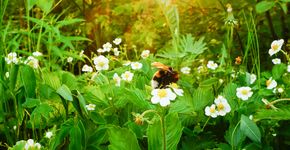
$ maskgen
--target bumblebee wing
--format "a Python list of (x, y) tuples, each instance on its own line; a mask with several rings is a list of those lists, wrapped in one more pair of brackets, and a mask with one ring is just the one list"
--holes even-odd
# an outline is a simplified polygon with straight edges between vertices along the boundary
[(151, 65), (159, 69), (163, 69), (164, 70), (169, 71), (169, 67), (159, 62), (153, 62)]

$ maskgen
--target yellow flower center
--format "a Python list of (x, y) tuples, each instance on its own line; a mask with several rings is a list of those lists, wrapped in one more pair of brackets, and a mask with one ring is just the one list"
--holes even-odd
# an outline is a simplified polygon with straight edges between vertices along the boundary
[(99, 66), (102, 67), (106, 64), (103, 62), (99, 62)]
[(278, 50), (279, 45), (276, 44), (272, 46), (272, 48), (274, 51)]
[(125, 75), (126, 80), (127, 79), (129, 78), (129, 74), (127, 72)]
[(221, 103), (220, 102), (217, 106), (218, 110), (223, 110), (224, 109), (224, 105)]
[(158, 96), (161, 98), (163, 98), (167, 96), (167, 91), (164, 89), (160, 89), (158, 92)]
[(242, 95), (247, 95), (248, 94), (248, 90), (245, 90), (245, 89), (241, 91)]
[(175, 83), (171, 83), (171, 87), (177, 89), (178, 89), (178, 85)]
[(215, 107), (210, 107), (210, 110), (208, 110), (212, 113), (216, 112), (215, 111)]
[(266, 86), (269, 86), (271, 84), (271, 80), (267, 80), (266, 82)]

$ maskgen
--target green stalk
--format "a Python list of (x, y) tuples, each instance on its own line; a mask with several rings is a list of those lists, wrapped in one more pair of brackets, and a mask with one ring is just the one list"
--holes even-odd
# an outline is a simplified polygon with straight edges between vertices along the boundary
[(28, 30), (27, 36), (28, 40), (27, 38), (28, 45), (28, 49), (30, 53), (31, 51), (31, 40), (30, 36), (31, 38), (30, 29), (30, 20), (29, 22), (30, 18), (30, 15), (28, 7), (29, 5), (29, 1), (27, 1), (26, 6), (26, 10), (27, 24), (27, 32)]
[(234, 143), (233, 142), (234, 134), (236, 131), (240, 123), (240, 120), (235, 127), (231, 135), (231, 142), (232, 150), (234, 150)]
[(163, 145), (164, 150), (166, 150), (166, 136), (165, 123), (165, 118), (163, 114), (161, 117), (162, 134), (163, 134), (163, 144), (164, 146)]
[(203, 131), (205, 127), (210, 119), (210, 117), (208, 117), (208, 118), (203, 126), (201, 130)]
[(40, 45), (42, 34), (43, 25), (44, 21), (45, 15), (43, 15), (41, 20), (42, 22), (41, 23), (40, 30), (38, 36), (37, 44), (36, 51), (39, 51), (40, 49)]

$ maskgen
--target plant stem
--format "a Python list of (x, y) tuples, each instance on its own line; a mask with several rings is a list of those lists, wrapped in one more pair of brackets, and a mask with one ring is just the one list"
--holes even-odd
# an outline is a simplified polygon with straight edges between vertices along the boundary
[(234, 139), (234, 134), (237, 129), (238, 125), (239, 127), (240, 122), (240, 120), (235, 127), (231, 135), (231, 142), (232, 150), (234, 150), (234, 146), (233, 139), (234, 141), (233, 137)]
[(277, 36), (275, 32), (272, 20), (269, 10), (268, 12), (267, 10), (266, 15), (265, 13), (268, 23), (272, 36), (273, 39), (277, 39)]
[(283, 101), (290, 101), (290, 98), (280, 98), (282, 99), (278, 99), (273, 101), (268, 104), (270, 105), (274, 105), (276, 103)]
[(166, 150), (166, 136), (165, 123), (165, 119), (163, 115), (162, 114), (161, 121), (162, 130), (163, 138), (163, 146), (164, 150)]
[(206, 121), (201, 130), (203, 131), (206, 125), (210, 119), (210, 117), (208, 117), (207, 121)]

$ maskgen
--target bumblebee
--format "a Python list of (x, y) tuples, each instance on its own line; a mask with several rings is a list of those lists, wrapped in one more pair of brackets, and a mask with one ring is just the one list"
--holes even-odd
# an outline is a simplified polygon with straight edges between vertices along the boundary
[(152, 78), (151, 85), (154, 88), (166, 88), (168, 84), (175, 83), (179, 80), (179, 75), (177, 71), (174, 71), (172, 67), (167, 66), (159, 62), (155, 62), (151, 64), (151, 65), (159, 69), (153, 76)]

